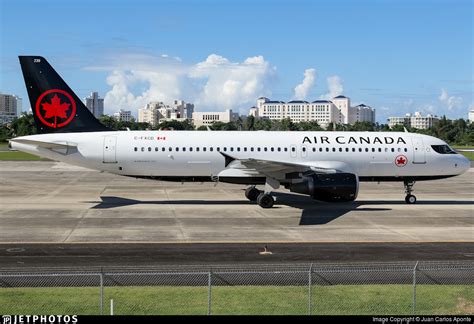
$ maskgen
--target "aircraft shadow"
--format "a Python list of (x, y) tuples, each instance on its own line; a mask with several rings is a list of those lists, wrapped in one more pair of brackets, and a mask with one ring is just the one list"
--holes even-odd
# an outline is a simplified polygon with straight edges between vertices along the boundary
[[(366, 213), (391, 211), (393, 209), (385, 207), (375, 207), (383, 205), (405, 205), (406, 203), (402, 200), (363, 201), (365, 200), (340, 203), (328, 203), (315, 200), (308, 196), (301, 195), (290, 193), (276, 192), (272, 195), (276, 197), (275, 209), (282, 205), (300, 209), (302, 212), (299, 225), (322, 225), (327, 224), (344, 215), (349, 212), (362, 212)], [(91, 209), (108, 209), (136, 205), (238, 205), (252, 205), (256, 204), (247, 200), (164, 200), (144, 201), (113, 196), (101, 196), (101, 202), (95, 201), (96, 205)], [(437, 200), (435, 201), (418, 201), (416, 205), (474, 205), (474, 201)]]

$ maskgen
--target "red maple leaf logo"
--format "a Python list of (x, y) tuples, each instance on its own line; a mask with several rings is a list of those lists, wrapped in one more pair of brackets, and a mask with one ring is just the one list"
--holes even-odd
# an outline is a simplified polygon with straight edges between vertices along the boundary
[(41, 104), (46, 113), (45, 114), (44, 118), (48, 118), (57, 117), (65, 119), (69, 117), (67, 115), (66, 113), (71, 105), (68, 103), (61, 103), (61, 101), (59, 97), (58, 97), (56, 93), (51, 100), (51, 103), (43, 103)]
[(399, 165), (405, 165), (406, 163), (406, 159), (402, 156), (401, 156), (397, 159), (396, 160), (396, 164)]

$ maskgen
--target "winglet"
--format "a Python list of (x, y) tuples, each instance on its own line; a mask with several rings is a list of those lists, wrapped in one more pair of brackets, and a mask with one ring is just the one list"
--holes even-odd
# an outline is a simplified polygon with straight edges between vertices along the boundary
[(225, 158), (225, 167), (226, 167), (232, 162), (237, 159), (235, 158), (234, 158), (225, 153), (221, 152), (219, 153), (222, 154)]

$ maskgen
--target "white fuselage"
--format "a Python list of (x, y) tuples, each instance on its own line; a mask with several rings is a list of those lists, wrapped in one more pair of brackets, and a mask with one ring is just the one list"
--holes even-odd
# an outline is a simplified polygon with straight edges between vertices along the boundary
[(113, 131), (107, 132), (63, 133), (34, 135), (17, 138), (36, 141), (69, 145), (67, 149), (46, 148), (41, 146), (16, 142), (12, 139), (12, 148), (76, 165), (121, 175), (145, 177), (167, 178), (171, 179), (207, 177), (216, 180), (220, 177), (264, 177), (264, 175), (226, 169), (226, 158), (221, 152), (236, 159), (251, 159), (268, 160), (292, 163), (302, 163), (317, 161), (323, 166), (332, 167), (356, 174), (362, 181), (402, 177), (432, 178), (459, 175), (469, 168), (469, 160), (458, 154), (441, 154), (432, 149), (432, 145), (447, 145), (441, 140), (430, 136), (399, 132), (353, 132), (231, 131)]

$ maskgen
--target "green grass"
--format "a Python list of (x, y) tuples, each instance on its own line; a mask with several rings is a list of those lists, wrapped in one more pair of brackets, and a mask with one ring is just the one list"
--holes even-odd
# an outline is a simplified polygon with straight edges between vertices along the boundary
[(46, 160), (42, 158), (31, 154), (18, 151), (9, 151), (3, 152), (5, 151), (0, 151), (0, 161), (31, 161)]
[[(412, 285), (347, 285), (319, 286), (313, 285), (312, 290), (312, 314), (396, 314), (403, 315), (412, 313)], [(104, 292), (104, 314), (109, 314), (110, 299), (114, 299), (114, 314), (120, 315), (131, 314), (191, 314), (206, 315), (208, 308), (208, 294), (207, 287), (180, 287), (158, 286), (134, 287), (105, 287)], [(303, 286), (232, 286), (214, 286), (212, 290), (212, 314), (308, 314), (308, 288)], [(0, 313), (5, 314), (99, 314), (100, 291), (98, 287), (65, 287), (63, 288), (0, 288)], [(417, 314), (474, 314), (474, 288), (468, 285), (419, 285), (417, 289)]]
[(458, 152), (468, 158), (469, 160), (473, 161), (474, 159), (474, 152)]

